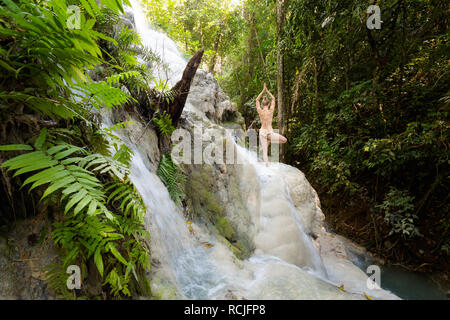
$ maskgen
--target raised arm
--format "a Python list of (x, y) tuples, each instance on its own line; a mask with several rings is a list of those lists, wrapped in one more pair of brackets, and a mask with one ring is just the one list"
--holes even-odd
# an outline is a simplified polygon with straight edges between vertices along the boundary
[(259, 101), (262, 96), (267, 89), (265, 84), (264, 83), (264, 87), (263, 89), (256, 99), (256, 107), (258, 111), (259, 111), (263, 110), (260, 108), (260, 101)]
[(275, 97), (272, 95), (270, 91), (266, 89), (268, 93), (272, 100), (269, 110), (273, 111), (275, 107)]

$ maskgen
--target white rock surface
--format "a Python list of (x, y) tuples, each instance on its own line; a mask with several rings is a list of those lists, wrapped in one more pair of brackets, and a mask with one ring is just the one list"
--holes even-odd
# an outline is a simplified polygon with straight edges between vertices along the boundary
[[(162, 187), (158, 185), (147, 186), (152, 175), (146, 174), (144, 166), (140, 166), (141, 173), (133, 177), (139, 190), (150, 206), (151, 227), (157, 229), (159, 241), (153, 243), (155, 253), (168, 256), (161, 260), (160, 270), (166, 268), (173, 277), (167, 281), (175, 281), (180, 295), (189, 298), (225, 299), (233, 295), (257, 299), (365, 299), (364, 293), (379, 299), (395, 299), (395, 296), (383, 290), (369, 291), (366, 286), (367, 275), (357, 267), (347, 258), (341, 242), (333, 235), (326, 232), (324, 226), (324, 217), (317, 194), (301, 171), (286, 165), (276, 165), (266, 168), (244, 152), (245, 164), (212, 165), (214, 175), (218, 180), (218, 194), (225, 210), (225, 214), (232, 224), (240, 224), (241, 232), (246, 231), (255, 248), (250, 259), (239, 261), (223, 240), (210, 227), (200, 220), (190, 224), (190, 229), (184, 222), (183, 212), (177, 207), (167, 204), (168, 199), (167, 192), (152, 189)], [(182, 117), (181, 123), (185, 129), (191, 130), (195, 127), (211, 128), (233, 119), (242, 124), (242, 117), (220, 88), (212, 75), (204, 70), (198, 70), (193, 82)], [(173, 83), (180, 77), (181, 56), (173, 42), (163, 35), (149, 30), (148, 25), (141, 21), (138, 30), (144, 35), (153, 35), (146, 38), (146, 43), (154, 49), (163, 39), (169, 51), (161, 56), (172, 68)], [(243, 219), (238, 218), (233, 204), (239, 197), (246, 209), (242, 211)], [(236, 180), (240, 191), (239, 196), (229, 192), (232, 180)], [(162, 208), (152, 211), (151, 206), (159, 203)], [(145, 153), (140, 153), (139, 158), (145, 158)], [(344, 284), (344, 290), (336, 288)]]

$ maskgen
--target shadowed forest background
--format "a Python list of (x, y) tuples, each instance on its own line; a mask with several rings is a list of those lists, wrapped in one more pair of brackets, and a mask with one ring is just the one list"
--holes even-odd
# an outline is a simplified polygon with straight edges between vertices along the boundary
[[(202, 61), (200, 67), (213, 73), (220, 86), (236, 105), (244, 119), (246, 129), (258, 129), (260, 125), (255, 106), (255, 99), (265, 83), (278, 100), (272, 126), (289, 139), (282, 151), (282, 161), (300, 169), (318, 192), (328, 228), (355, 241), (388, 262), (414, 271), (439, 273), (448, 284), (450, 240), (449, 163), (449, 83), (448, 2), (443, 0), (324, 1), (306, 0), (142, 0), (152, 27), (165, 33), (176, 42), (187, 60), (197, 54)], [(50, 265), (45, 280), (64, 298), (117, 298), (151, 294), (145, 272), (150, 268), (149, 235), (143, 226), (146, 207), (129, 177), (133, 151), (115, 135), (132, 121), (115, 122), (109, 127), (102, 126), (98, 116), (120, 108), (138, 117), (158, 134), (155, 145), (162, 150), (157, 174), (176, 203), (182, 208), (186, 196), (183, 187), (186, 178), (166, 152), (170, 135), (176, 127), (166, 109), (177, 97), (178, 92), (153, 76), (150, 71), (163, 66), (161, 57), (141, 45), (142, 41), (130, 22), (123, 19), (128, 0), (0, 0), (0, 199), (0, 246), (9, 252), (8, 235), (15, 222), (23, 218), (34, 225), (46, 221), (46, 227), (22, 240), (31, 247), (51, 239), (56, 246), (63, 263)], [(89, 269), (90, 291), (76, 294), (66, 289), (66, 267), (73, 264), (81, 265), (83, 273)], [(370, 15), (366, 10), (373, 3), (381, 9), (381, 29), (367, 29), (366, 22)], [(76, 28), (66, 27), (73, 13), (67, 8), (74, 4), (83, 15)]]
[[(146, 1), (148, 20), (176, 41), (187, 56), (204, 47), (203, 67), (213, 72), (226, 92), (237, 105), (244, 117), (247, 128), (260, 128), (254, 101), (265, 81), (277, 96), (277, 111), (273, 123), (289, 140), (284, 155), (284, 161), (303, 170), (319, 192), (329, 226), (339, 233), (349, 237), (388, 260), (416, 270), (448, 270), (449, 236), (449, 192), (448, 107), (449, 100), (448, 9), (445, 1), (353, 1), (255, 0), (241, 1), (195, 0), (165, 1)], [(382, 28), (370, 30), (365, 26), (369, 15), (366, 11), (370, 4), (379, 4), (381, 11)]]

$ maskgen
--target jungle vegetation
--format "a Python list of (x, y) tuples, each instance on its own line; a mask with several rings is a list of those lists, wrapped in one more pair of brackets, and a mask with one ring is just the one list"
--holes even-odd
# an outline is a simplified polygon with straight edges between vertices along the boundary
[[(180, 49), (188, 56), (200, 48), (205, 48), (204, 68), (214, 73), (223, 88), (236, 104), (244, 117), (247, 128), (258, 128), (259, 122), (255, 107), (255, 98), (266, 82), (277, 98), (277, 114), (274, 118), (274, 126), (287, 136), (288, 142), (282, 160), (303, 170), (319, 192), (328, 223), (335, 231), (353, 239), (387, 260), (420, 271), (447, 270), (450, 246), (449, 185), (449, 133), (448, 126), (449, 90), (448, 3), (442, 0), (324, 1), (302, 0), (254, 0), (232, 1), (208, 0), (146, 0), (147, 15), (154, 25), (178, 42)], [(367, 21), (374, 12), (367, 10), (371, 4), (380, 7), (381, 28), (368, 28)]]
[[(246, 129), (259, 127), (254, 100), (266, 82), (277, 98), (277, 113), (273, 123), (290, 141), (282, 152), (282, 160), (301, 169), (319, 192), (327, 222), (332, 229), (356, 241), (388, 261), (421, 271), (448, 271), (450, 243), (449, 188), (449, 133), (448, 126), (449, 90), (448, 5), (444, 0), (323, 1), (303, 0), (143, 0), (150, 21), (176, 41), (187, 58), (204, 49), (202, 67), (214, 73), (221, 86), (237, 105), (245, 119)], [(48, 280), (58, 295), (67, 298), (127, 298), (139, 295), (151, 295), (146, 273), (150, 266), (149, 237), (142, 224), (147, 209), (128, 177), (132, 152), (116, 135), (118, 129), (133, 125), (130, 121), (115, 123), (108, 128), (102, 127), (97, 114), (123, 108), (133, 108), (164, 137), (174, 130), (169, 116), (158, 109), (158, 102), (173, 99), (165, 84), (152, 79), (147, 65), (162, 64), (160, 57), (140, 46), (139, 36), (120, 19), (128, 0), (0, 0), (0, 157), (1, 183), (0, 232), (5, 232), (15, 220), (44, 213), (52, 220), (52, 227), (39, 237), (52, 239), (59, 250), (61, 263), (48, 266)], [(67, 265), (80, 265), (83, 275), (94, 274), (102, 289), (94, 295), (83, 288), (74, 295), (65, 286)], [(166, 154), (158, 167), (158, 174), (171, 191), (172, 198), (179, 203), (183, 196), (183, 178)], [(366, 10), (373, 4), (380, 6), (381, 29), (369, 29), (366, 23), (372, 14)]]
[[(46, 279), (58, 296), (68, 299), (91, 299), (126, 298), (151, 295), (147, 272), (150, 268), (149, 235), (142, 223), (147, 210), (141, 197), (128, 177), (132, 152), (116, 135), (119, 129), (132, 125), (131, 121), (116, 123), (109, 127), (101, 126), (99, 115), (120, 108), (146, 109), (148, 114), (155, 111), (155, 101), (159, 99), (156, 88), (150, 90), (151, 77), (147, 67), (138, 61), (138, 55), (146, 63), (160, 63), (159, 57), (140, 46), (140, 38), (131, 28), (122, 23), (123, 7), (129, 1), (105, 0), (100, 1), (70, 0), (35, 1), (31, 0), (2, 0), (0, 7), (0, 127), (1, 198), (0, 219), (3, 233), (17, 220), (43, 214), (52, 222), (49, 230), (42, 230), (40, 240), (51, 239), (59, 250), (60, 262), (47, 266)], [(66, 284), (67, 276), (66, 269), (72, 264), (80, 267), (83, 281), (80, 290), (69, 291)], [(94, 292), (86, 287), (87, 282), (97, 283), (100, 288)]]

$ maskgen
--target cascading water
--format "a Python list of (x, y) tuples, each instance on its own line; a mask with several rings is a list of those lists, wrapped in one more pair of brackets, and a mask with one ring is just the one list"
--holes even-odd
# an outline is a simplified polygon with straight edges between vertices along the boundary
[(166, 81), (173, 86), (177, 81), (181, 79), (180, 75), (181, 75), (187, 63), (187, 62), (181, 55), (175, 43), (163, 33), (156, 31), (149, 27), (145, 17), (144, 11), (136, 0), (131, 0), (132, 7), (131, 9), (134, 20), (136, 31), (140, 34), (142, 43), (146, 47), (163, 59), (164, 65), (160, 66), (156, 66), (156, 68), (153, 72), (155, 77)]
[[(287, 218), (292, 218), (296, 228), (295, 232), (298, 236), (296, 244), (304, 247), (302, 249), (304, 261), (302, 264), (311, 268), (311, 270), (323, 277), (326, 277), (326, 272), (317, 249), (314, 246), (310, 237), (305, 233), (300, 220), (300, 215), (294, 206), (291, 198), (289, 189), (285, 180), (278, 174), (283, 165), (279, 163), (271, 163), (271, 167), (265, 167), (264, 163), (259, 160), (257, 154), (248, 150), (240, 145), (236, 144), (237, 155), (245, 162), (251, 164), (255, 171), (258, 178), (259, 186), (261, 192), (260, 201), (260, 229), (256, 238), (265, 238), (268, 234), (269, 238), (272, 229), (268, 222), (270, 218), (266, 217), (272, 215), (273, 211), (268, 203), (272, 201), (274, 197), (280, 197), (284, 199), (283, 203), (287, 204)], [(277, 195), (270, 191), (275, 188)], [(270, 210), (263, 210), (268, 207)]]
[(181, 211), (170, 198), (169, 194), (165, 187), (156, 175), (148, 170), (142, 160), (142, 157), (137, 150), (134, 150), (135, 155), (131, 169), (130, 178), (142, 196), (145, 203), (150, 212), (146, 219), (153, 218), (158, 228), (160, 234), (160, 238), (166, 250), (167, 256), (178, 283), (186, 297), (204, 299), (208, 298), (211, 294), (210, 290), (222, 285), (223, 281), (221, 276), (219, 276), (213, 272), (214, 267), (208, 260), (206, 251), (202, 246), (195, 245), (189, 233)]
[[(229, 292), (251, 299), (327, 299), (362, 298), (336, 289), (336, 283), (327, 279), (327, 272), (320, 255), (312, 240), (304, 230), (301, 214), (293, 204), (288, 185), (282, 175), (287, 166), (281, 164), (266, 168), (255, 160), (257, 155), (235, 144), (236, 152), (256, 176), (257, 183), (252, 187), (257, 188), (260, 196), (258, 208), (251, 213), (256, 229), (253, 238), (255, 249), (253, 256), (243, 261), (237, 260), (229, 248), (204, 226), (197, 226), (197, 237), (193, 237), (188, 228), (180, 208), (175, 205), (165, 187), (146, 162), (147, 156), (139, 144), (122, 132), (119, 135), (134, 152), (131, 169), (130, 178), (141, 195), (148, 209), (148, 213), (145, 219), (146, 226), (157, 234), (164, 259), (160, 268), (165, 268), (173, 275), (179, 296), (191, 299), (218, 299), (229, 298)], [(181, 78), (186, 62), (182, 57), (174, 42), (165, 35), (151, 29), (145, 19), (144, 11), (135, 0), (131, 0), (132, 8), (127, 8), (133, 17), (136, 30), (141, 36), (143, 44), (158, 54), (169, 68), (153, 70), (155, 77), (168, 81), (172, 85)], [(195, 112), (196, 106), (189, 95), (184, 112)], [(104, 125), (111, 125), (110, 120), (104, 115)], [(205, 247), (206, 241), (212, 246)]]
[[(180, 208), (172, 201), (166, 188), (157, 175), (150, 170), (144, 161), (145, 157), (136, 145), (124, 133), (118, 133), (119, 137), (127, 144), (134, 154), (131, 165), (129, 177), (142, 197), (148, 211), (144, 219), (145, 226), (156, 225), (160, 241), (165, 253), (165, 257), (170, 268), (174, 274), (179, 288), (186, 297), (192, 299), (205, 299), (213, 297), (214, 291), (224, 286), (223, 276), (214, 272), (214, 265), (208, 260), (205, 248), (195, 243), (187, 228)], [(102, 122), (105, 127), (112, 125), (109, 115), (103, 115)]]

